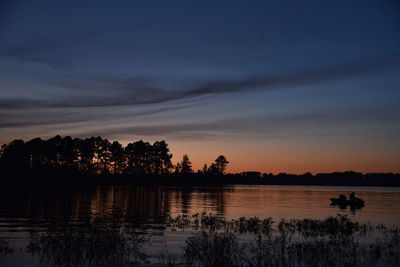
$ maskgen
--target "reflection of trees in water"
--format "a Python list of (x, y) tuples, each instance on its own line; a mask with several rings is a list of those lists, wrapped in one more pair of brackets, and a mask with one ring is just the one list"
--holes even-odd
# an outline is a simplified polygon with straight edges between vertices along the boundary
[(199, 207), (213, 207), (209, 212), (224, 214), (226, 194), (233, 189), (218, 188), (130, 187), (96, 187), (66, 190), (32, 190), (28, 192), (11, 192), (1, 194), (0, 213), (12, 218), (18, 218), (25, 217), (30, 219), (22, 223), (32, 234), (30, 244), (26, 250), (39, 259), (43, 266), (119, 266), (145, 260), (142, 253), (142, 247), (145, 243), (144, 235), (135, 233), (134, 230), (149, 223), (163, 224), (169, 215), (173, 215), (171, 209), (173, 200), (178, 202), (178, 209), (192, 214), (193, 204)]
[(174, 199), (178, 210), (185, 214), (192, 213), (193, 204), (202, 207), (212, 207), (211, 212), (221, 214), (225, 214), (226, 193), (233, 190), (224, 187), (208, 188), (194, 188), (182, 187), (178, 188), (172, 187), (140, 187), (128, 188), (113, 187), (109, 188), (98, 188), (91, 201), (91, 207), (90, 214), (94, 217), (100, 214), (114, 214), (117, 216), (122, 216), (130, 219), (147, 218), (147, 222), (151, 222), (164, 223), (163, 218), (171, 213), (172, 200)]
[(208, 212), (214, 213), (220, 215), (225, 215), (226, 199), (229, 194), (226, 193), (232, 192), (234, 188), (223, 187), (189, 188), (183, 188), (174, 188), (174, 194), (175, 202), (179, 204), (177, 207), (180, 213), (185, 214), (195, 213), (194, 206), (200, 207), (202, 210), (208, 209)]
[(91, 200), (90, 207), (90, 213), (93, 218), (106, 214), (110, 214), (117, 217), (123, 217), (132, 220), (141, 220), (161, 222), (160, 220), (164, 217), (164, 214), (168, 213), (170, 204), (169, 194), (161, 188), (155, 187), (153, 188), (143, 187), (125, 188), (112, 187), (108, 188), (97, 188)]
[(118, 217), (125, 216), (131, 219), (135, 217), (146, 219), (162, 218), (164, 214), (168, 214), (170, 203), (170, 193), (162, 188), (156, 188), (136, 187), (132, 188), (104, 187), (98, 187), (96, 188), (91, 188), (64, 190), (32, 190), (28, 192), (19, 191), (0, 194), (0, 213), (7, 217), (14, 218), (26, 217), (35, 220), (39, 218), (50, 221), (63, 219), (69, 221), (89, 222), (95, 218), (105, 215), (113, 215)]
[(43, 189), (28, 190), (26, 191), (22, 189), (16, 189), (14, 190), (3, 190), (0, 194), (0, 212), (4, 217), (15, 218), (27, 218), (33, 220), (39, 219), (71, 218), (75, 209), (79, 209), (83, 212), (82, 207), (83, 201), (79, 199), (79, 194), (75, 191), (70, 191), (53, 189), (49, 190)]
[(226, 202), (227, 192), (231, 192), (234, 188), (217, 187), (211, 188), (207, 187), (203, 188), (169, 187), (93, 187), (91, 188), (69, 189), (64, 190), (50, 189), (52, 190), (41, 189), (31, 190), (27, 192), (21, 190), (13, 192), (3, 192), (0, 197), (0, 213), (7, 217), (14, 218), (25, 217), (31, 219), (31, 223), (39, 223), (38, 219), (39, 217), (41, 222), (58, 220), (84, 222), (89, 222), (98, 217), (102, 217), (105, 215), (111, 215), (115, 218), (124, 218), (131, 221), (160, 223), (164, 223), (164, 218), (172, 213), (171, 206), (173, 199), (176, 204), (177, 209), (184, 214), (193, 213), (193, 206), (202, 208), (206, 207), (209, 212), (224, 215)]
[(117, 222), (112, 222), (97, 219), (84, 227), (81, 224), (78, 229), (76, 225), (70, 224), (58, 225), (48, 229), (42, 233), (32, 232), (30, 242), (26, 249), (28, 253), (38, 256), (41, 266), (123, 266), (146, 261), (146, 257), (142, 250), (143, 246), (148, 240), (143, 234), (136, 232), (122, 224)]

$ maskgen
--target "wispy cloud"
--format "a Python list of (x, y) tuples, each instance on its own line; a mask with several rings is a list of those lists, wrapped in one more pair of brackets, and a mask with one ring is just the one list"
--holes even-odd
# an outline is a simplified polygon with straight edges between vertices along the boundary
[(291, 88), (299, 86), (320, 84), (348, 78), (356, 77), (394, 69), (400, 69), (400, 56), (395, 55), (388, 57), (337, 64), (332, 66), (324, 66), (316, 68), (304, 68), (300, 70), (289, 71), (285, 73), (273, 74), (254, 75), (243, 78), (206, 81), (198, 81), (184, 87), (173, 90), (153, 85), (150, 79), (145, 80), (131, 79), (83, 79), (79, 77), (72, 77), (53, 79), (58, 85), (71, 90), (81, 90), (79, 95), (75, 93), (59, 95), (48, 98), (0, 98), (0, 105), (2, 109), (45, 108), (66, 108), (119, 106), (163, 103), (209, 95), (239, 93), (244, 92), (273, 90)]
[[(240, 139), (253, 138), (274, 138), (279, 139), (311, 137), (311, 138), (332, 136), (352, 134), (353, 136), (356, 130), (359, 137), (376, 133), (386, 131), (388, 126), (393, 130), (400, 130), (400, 124), (394, 126), (392, 121), (400, 121), (400, 114), (389, 111), (371, 110), (355, 111), (351, 109), (341, 110), (279, 114), (260, 115), (252, 117), (245, 117), (226, 119), (213, 119), (206, 121), (191, 122), (185, 121), (178, 123), (163, 123), (132, 126), (132, 125), (104, 127), (95, 131), (91, 129), (86, 129), (81, 132), (88, 136), (92, 135), (119, 136), (123, 135), (155, 137), (162, 137), (174, 139), (182, 138), (188, 140), (193, 140), (206, 138), (211, 139), (216, 138), (239, 137)], [(374, 130), (370, 127), (376, 127)]]
[(57, 60), (58, 56), (54, 57), (54, 51), (66, 51), (73, 46), (79, 45), (91, 40), (96, 36), (102, 33), (94, 28), (83, 28), (79, 29), (62, 30), (62, 32), (46, 33), (28, 33), (17, 39), (9, 40), (4, 40), (0, 46), (0, 56), (13, 58), (25, 62), (39, 63), (55, 69), (62, 69), (68, 64), (63, 61)]
[(191, 104), (178, 104), (171, 106), (138, 108), (119, 111), (111, 109), (105, 109), (105, 110), (81, 108), (71, 109), (52, 109), (54, 108), (38, 109), (33, 111), (29, 109), (26, 110), (12, 111), (4, 109), (0, 109), (0, 128), (37, 127), (47, 126), (51, 125), (63, 128), (69, 125), (77, 124), (87, 122), (105, 122), (111, 125), (122, 118), (128, 118), (132, 120), (145, 116), (180, 110), (196, 106), (197, 104), (189, 103)]

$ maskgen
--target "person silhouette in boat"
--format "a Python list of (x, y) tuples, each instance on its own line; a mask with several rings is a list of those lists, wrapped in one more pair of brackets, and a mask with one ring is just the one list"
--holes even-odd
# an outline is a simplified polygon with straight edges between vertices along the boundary
[(356, 199), (355, 193), (353, 191), (349, 196), (351, 202), (354, 202)]
[(342, 194), (339, 195), (339, 198), (331, 198), (331, 205), (335, 205), (339, 206), (340, 209), (345, 209), (349, 206), (350, 206), (350, 210), (354, 212), (357, 209), (362, 209), (360, 208), (364, 207), (364, 200), (361, 199), (356, 197), (354, 192), (353, 192), (349, 195), (349, 199), (347, 199), (346, 195)]

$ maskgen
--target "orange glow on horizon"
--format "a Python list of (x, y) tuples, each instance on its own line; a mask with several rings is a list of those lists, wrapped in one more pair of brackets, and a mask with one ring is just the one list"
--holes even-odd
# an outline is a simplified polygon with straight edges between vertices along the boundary
[[(117, 140), (124, 146), (131, 142), (143, 139), (151, 143), (157, 140), (166, 140), (173, 157), (171, 161), (175, 164), (181, 160), (184, 154), (188, 155), (194, 171), (202, 170), (204, 165), (210, 166), (219, 155), (225, 155), (229, 162), (227, 173), (238, 173), (246, 171), (258, 171), (262, 173), (271, 173), (276, 174), (280, 173), (303, 174), (310, 171), (312, 174), (321, 173), (352, 171), (366, 173), (400, 173), (400, 144), (370, 143), (367, 147), (364, 143), (348, 142), (318, 142), (314, 140), (303, 141), (284, 139), (258, 140), (253, 139), (247, 140), (234, 140), (230, 139), (222, 140), (208, 140), (204, 139), (198, 140), (183, 140), (179, 139), (171, 140), (159, 137), (147, 138), (140, 136), (129, 136), (129, 140), (125, 135), (125, 138), (107, 138), (111, 142)], [(25, 141), (32, 140), (32, 136), (22, 137)], [(11, 139), (2, 143), (10, 143)], [(51, 137), (41, 137), (45, 139)]]
[(173, 163), (179, 162), (184, 154), (188, 155), (191, 161), (194, 170), (202, 169), (205, 164), (209, 165), (221, 154), (226, 156), (229, 161), (228, 172), (233, 173), (237, 173), (245, 171), (259, 171), (263, 173), (285, 173), (302, 174), (308, 172), (315, 174), (318, 173), (352, 171), (367, 173), (370, 172), (391, 172), (396, 173), (400, 172), (400, 153), (393, 148), (392, 150), (371, 148), (371, 152), (365, 149), (361, 150), (350, 150), (345, 145), (340, 146), (313, 144), (296, 145), (292, 144), (287, 145), (251, 142), (206, 142), (202, 141), (196, 142), (185, 142), (181, 141), (177, 142), (169, 142), (170, 149), (173, 154)]

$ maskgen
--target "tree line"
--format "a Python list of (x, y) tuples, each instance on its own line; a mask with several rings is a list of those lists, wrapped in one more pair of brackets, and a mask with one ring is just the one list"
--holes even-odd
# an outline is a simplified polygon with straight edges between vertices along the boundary
[[(154, 175), (163, 175), (172, 173), (179, 174), (194, 174), (188, 155), (184, 155), (182, 160), (175, 165), (171, 162), (173, 156), (169, 149), (168, 144), (164, 141), (157, 141), (152, 144), (142, 140), (127, 144), (124, 148), (118, 141), (109, 142), (111, 141), (98, 137), (92, 137), (83, 139), (79, 138), (73, 138), (69, 136), (63, 137), (58, 135), (47, 140), (36, 138), (26, 142), (22, 140), (15, 140), (2, 146), (0, 152), (0, 165), (3, 169), (20, 170), (35, 169), (33, 170), (48, 169), (62, 169), (70, 173), (80, 173), (92, 175), (102, 175), (106, 174), (121, 175), (135, 175), (139, 176)], [(223, 175), (229, 163), (225, 156), (220, 155), (209, 167), (205, 166), (199, 173), (213, 175)]]
[(230, 184), (273, 185), (332, 185), (353, 186), (357, 185), (368, 186), (400, 186), (400, 173), (376, 173), (340, 172), (312, 174), (308, 173), (296, 175), (283, 173), (277, 174), (250, 171), (234, 174), (225, 172), (229, 162), (222, 154), (209, 165), (205, 164), (201, 170), (194, 171), (188, 155), (184, 155), (181, 161), (175, 164), (171, 163), (173, 156), (166, 141), (157, 141), (152, 144), (141, 140), (123, 146), (117, 141), (111, 142), (100, 137), (81, 138), (63, 137), (58, 135), (47, 140), (36, 138), (26, 142), (22, 140), (15, 140), (2, 146), (0, 150), (0, 171), (2, 179), (0, 181), (11, 184), (42, 185), (48, 184), (81, 185), (183, 185), (187, 186), (198, 185), (226, 185)]

